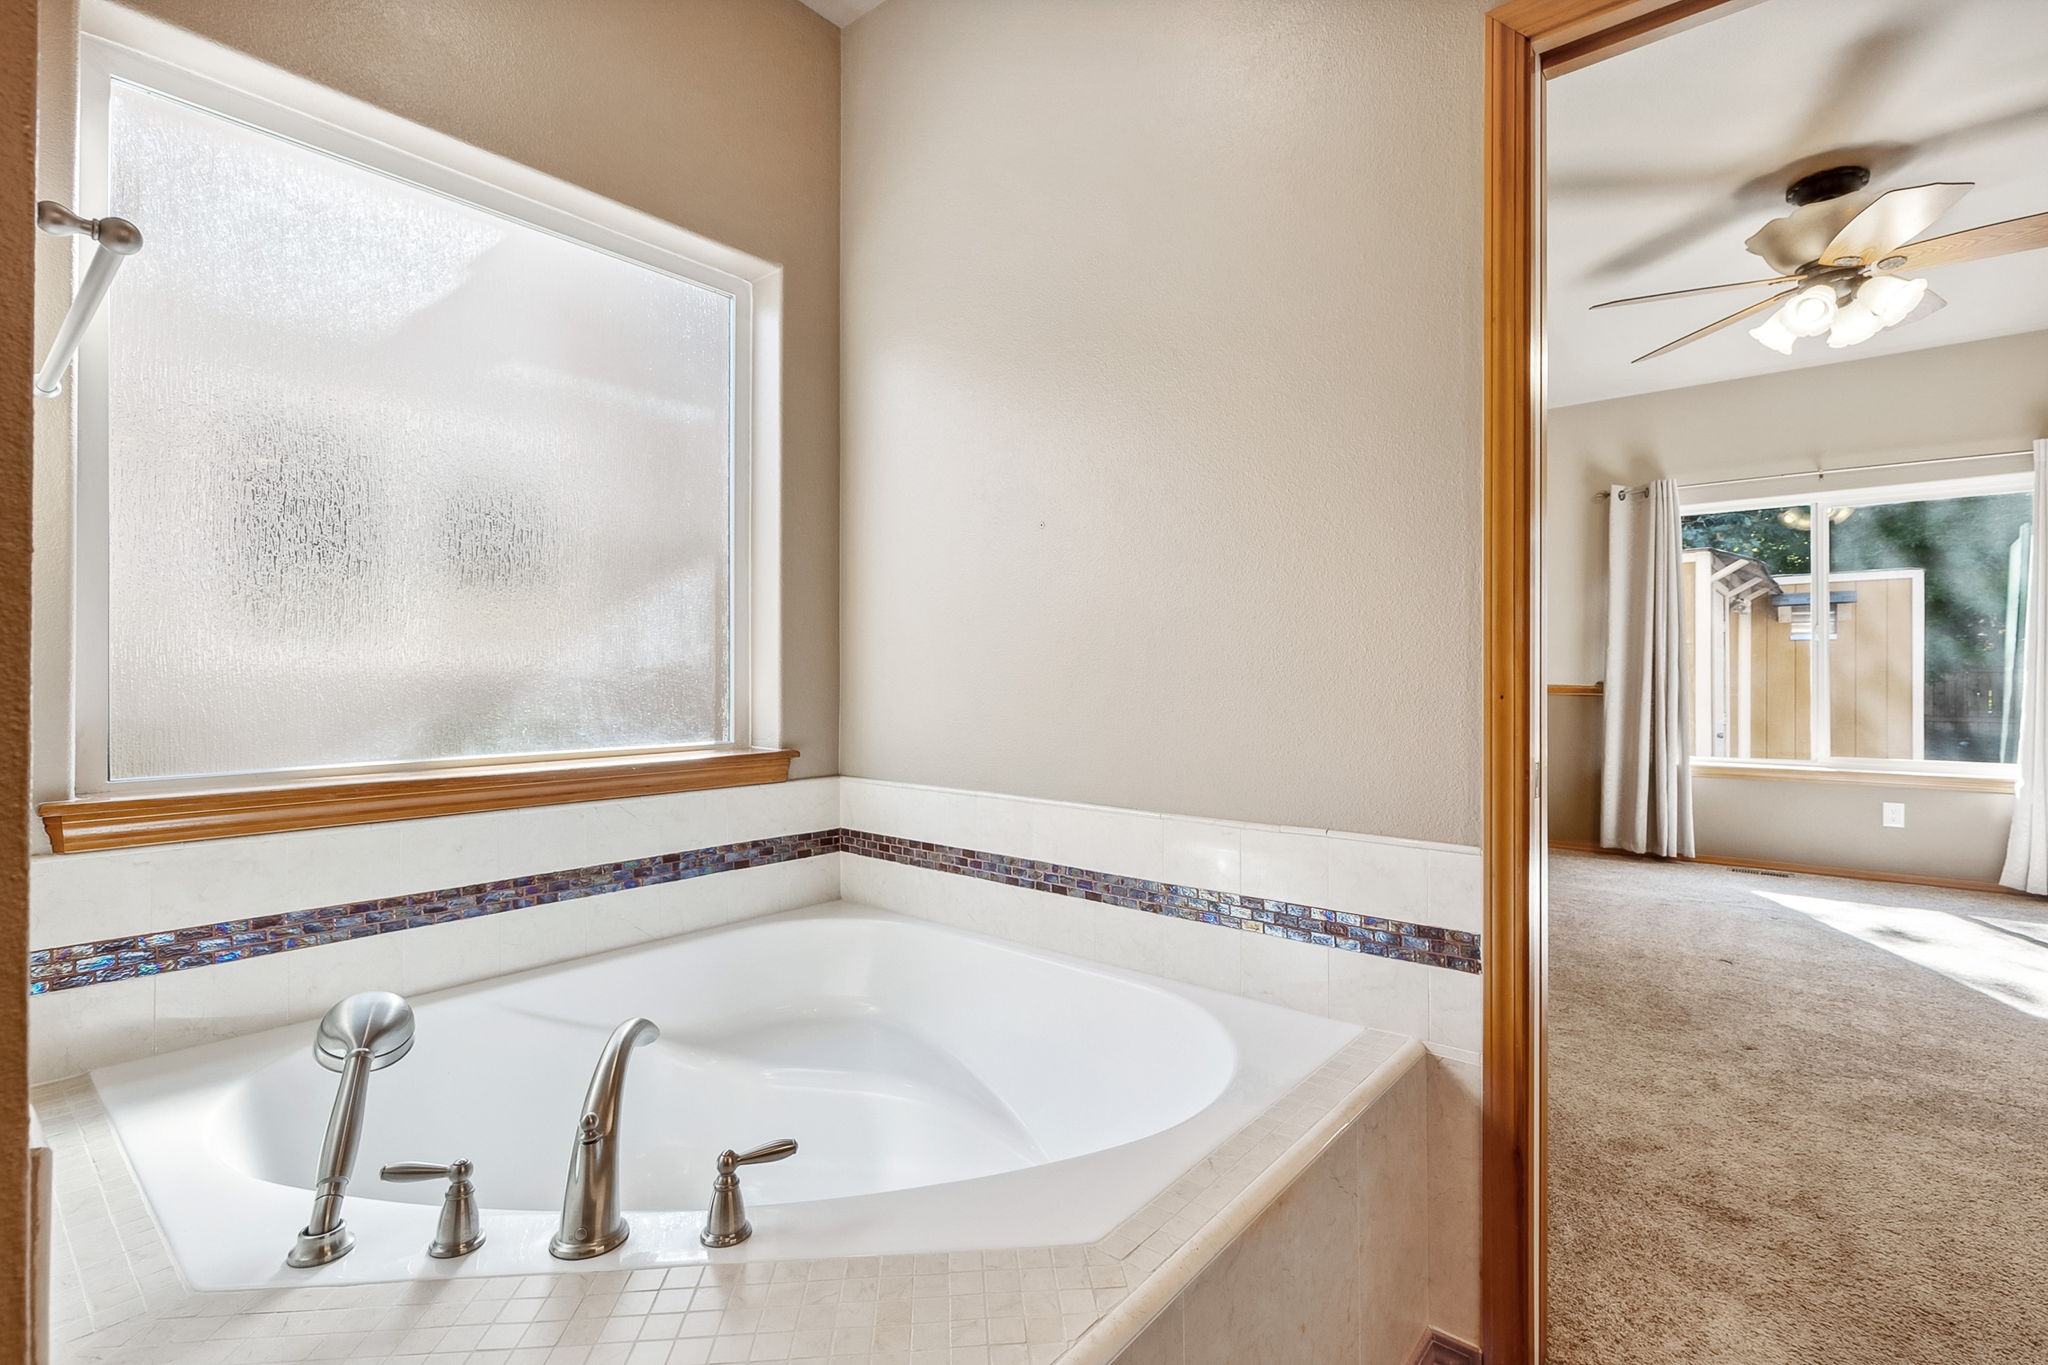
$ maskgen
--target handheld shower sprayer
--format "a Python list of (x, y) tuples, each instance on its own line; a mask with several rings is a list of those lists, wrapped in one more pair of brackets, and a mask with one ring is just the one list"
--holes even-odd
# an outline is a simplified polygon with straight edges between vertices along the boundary
[(366, 992), (350, 996), (330, 1008), (318, 1027), (313, 1051), (316, 1062), (341, 1076), (326, 1132), (315, 1182), (312, 1215), (286, 1258), (288, 1266), (306, 1268), (327, 1264), (347, 1255), (355, 1243), (342, 1218), (342, 1202), (360, 1144), (369, 1073), (405, 1058), (414, 1041), (414, 1013), (403, 997), (387, 992)]

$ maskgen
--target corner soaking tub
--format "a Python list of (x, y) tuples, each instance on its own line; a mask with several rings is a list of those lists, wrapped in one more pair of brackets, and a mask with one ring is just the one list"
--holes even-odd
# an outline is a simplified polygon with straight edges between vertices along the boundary
[[(311, 1181), (337, 1078), (312, 1059), (313, 1021), (98, 1071), (92, 1077), (189, 1285), (204, 1290), (942, 1251), (1079, 1243), (1099, 1238), (1359, 1033), (1355, 1027), (856, 906), (834, 905), (793, 912), (422, 997), (411, 1055), (370, 1077), (366, 1126), (344, 1214), (358, 1241), (352, 1255), (318, 1270), (288, 1270), (282, 1258), (309, 1213)], [(631, 1236), (616, 1252), (571, 1263), (548, 1255), (583, 1093), (608, 1031), (634, 1014), (655, 1020), (661, 1039), (632, 1053), (625, 1076), (619, 1177)], [(472, 1160), (487, 1243), (458, 1261), (427, 1258), (442, 1185), (380, 1183), (382, 1164)], [(742, 1172), (755, 1236), (734, 1250), (707, 1251), (697, 1242), (718, 1152), (787, 1137), (801, 1144), (794, 1158)]]

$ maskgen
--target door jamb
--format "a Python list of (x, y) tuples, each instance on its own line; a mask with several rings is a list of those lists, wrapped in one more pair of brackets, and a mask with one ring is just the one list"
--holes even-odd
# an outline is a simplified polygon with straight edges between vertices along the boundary
[(1482, 1185), (1482, 1341), (1488, 1365), (1540, 1365), (1545, 1346), (1544, 1008), (1546, 966), (1544, 804), (1539, 778), (1545, 743), (1540, 645), (1543, 625), (1541, 546), (1545, 359), (1541, 222), (1543, 81), (1746, 6), (1759, 0), (1510, 0), (1485, 15), (1484, 106), (1483, 479), (1485, 928)]

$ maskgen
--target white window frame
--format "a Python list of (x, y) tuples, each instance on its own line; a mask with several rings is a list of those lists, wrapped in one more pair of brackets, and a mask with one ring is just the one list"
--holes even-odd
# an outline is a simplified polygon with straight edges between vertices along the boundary
[[(1810, 598), (1816, 604), (1828, 603), (1834, 576), (1848, 581), (1867, 576), (1863, 570), (1828, 573), (1830, 510), (2033, 491), (2032, 474), (2010, 473), (1877, 485), (1836, 492), (1811, 482), (1770, 495), (1681, 503), (1680, 517), (1803, 506), (1812, 508)], [(1868, 758), (1834, 755), (1831, 747), (1828, 660), (1824, 628), (1816, 606), (1816, 647), (1810, 650), (1810, 759), (1775, 759), (1694, 755), (1695, 761), (1725, 767), (1797, 771), (1823, 770), (1870, 773), (1901, 772), (2008, 778), (2017, 777), (2018, 765), (1928, 758)], [(1913, 697), (1917, 747), (1924, 748), (1924, 671)], [(1918, 632), (1924, 601), (1915, 601), (1916, 657), (1923, 656)]]
[(73, 734), (69, 788), (77, 795), (134, 794), (290, 785), (332, 778), (707, 750), (777, 747), (780, 741), (780, 515), (781, 267), (103, 0), (88, 0), (82, 9), (78, 99), (77, 209), (91, 216), (122, 211), (109, 202), (109, 97), (115, 80), (129, 82), (412, 185), (718, 292), (733, 299), (732, 411), (729, 480), (730, 738), (704, 744), (376, 762), (231, 774), (112, 780), (108, 761), (110, 716), (107, 329), (107, 308), (83, 338), (75, 368), (71, 679)]

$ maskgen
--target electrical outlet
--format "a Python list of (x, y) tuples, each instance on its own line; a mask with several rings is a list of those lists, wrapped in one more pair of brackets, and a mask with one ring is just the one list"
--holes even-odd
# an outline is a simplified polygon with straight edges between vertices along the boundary
[(1906, 825), (1905, 804), (1901, 802), (1883, 802), (1882, 807), (1882, 823), (1884, 827), (1902, 828)]

